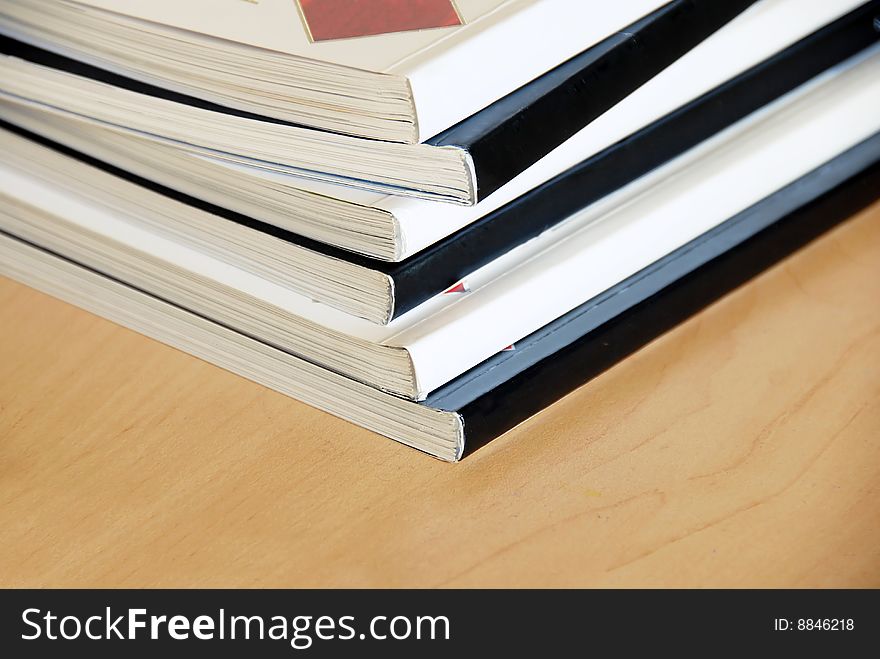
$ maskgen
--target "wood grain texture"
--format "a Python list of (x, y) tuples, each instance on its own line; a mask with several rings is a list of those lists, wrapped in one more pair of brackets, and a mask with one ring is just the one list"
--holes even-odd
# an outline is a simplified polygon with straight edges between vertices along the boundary
[(0, 284), (0, 586), (880, 586), (880, 205), (875, 205), (457, 466), (438, 462), (10, 281)]

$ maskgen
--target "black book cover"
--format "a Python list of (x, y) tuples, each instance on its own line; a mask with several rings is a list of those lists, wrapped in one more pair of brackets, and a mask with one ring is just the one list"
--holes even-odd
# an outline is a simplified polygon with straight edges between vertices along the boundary
[(512, 179), (695, 47), (753, 4), (755, 0), (674, 0), (645, 17), (428, 141), (431, 145), (459, 147), (469, 152), (474, 164), (478, 199), (484, 198)]
[(423, 404), (433, 408), (456, 411), (463, 417), (466, 438), (465, 453), (469, 453), (576, 389), (732, 290), (741, 285), (880, 198), (880, 133), (742, 212), (517, 343), (515, 351), (502, 352), (433, 393)]

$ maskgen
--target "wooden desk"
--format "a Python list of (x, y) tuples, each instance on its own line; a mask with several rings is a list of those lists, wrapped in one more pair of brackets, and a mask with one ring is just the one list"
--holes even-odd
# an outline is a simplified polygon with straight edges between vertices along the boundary
[(443, 464), (7, 280), (0, 283), (0, 581), (8, 586), (880, 586), (880, 211), (876, 205), (457, 466)]

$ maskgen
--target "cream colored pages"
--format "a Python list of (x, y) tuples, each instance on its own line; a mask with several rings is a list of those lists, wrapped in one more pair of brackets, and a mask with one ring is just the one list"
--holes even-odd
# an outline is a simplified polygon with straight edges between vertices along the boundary
[(290, 54), (362, 69), (380, 72), (387, 70), (408, 57), (431, 47), (458, 32), (479, 32), (487, 23), (491, 23), (497, 10), (504, 9), (505, 14), (541, 0), (455, 0), (453, 5), (461, 20), (462, 25), (387, 33), (371, 36), (314, 41), (310, 39), (301, 0), (78, 0), (72, 4), (87, 5), (143, 20), (206, 35)]

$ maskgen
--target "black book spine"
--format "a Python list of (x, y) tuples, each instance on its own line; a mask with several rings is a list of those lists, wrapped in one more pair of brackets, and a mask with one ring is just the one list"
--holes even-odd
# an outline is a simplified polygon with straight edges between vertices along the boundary
[(875, 24), (880, 7), (880, 0), (873, 0), (737, 77), (570, 169), (407, 260), (381, 269), (393, 277), (395, 284), (394, 318), (453, 285), (472, 272), (566, 219), (579, 210), (659, 167), (837, 64), (860, 52), (880, 40)]
[(484, 198), (540, 159), (752, 5), (756, 0), (673, 0), (659, 9), (444, 132), (426, 143), (441, 146), (456, 146), (468, 151), (473, 161), (479, 199)]
[[(444, 409), (457, 409), (463, 420), (466, 436), (465, 453), (470, 453), (587, 382), (739, 286), (743, 284), (880, 198), (880, 133), (798, 181), (662, 260), (646, 278), (642, 272), (619, 284), (615, 313), (605, 322), (592, 328), (588, 314), (582, 314), (587, 331), (579, 338), (558, 348), (546, 357), (510, 376), (490, 374), (490, 386), (468, 386), (456, 388), (455, 381), (428, 399), (425, 404)], [(650, 279), (656, 275), (670, 282), (650, 294)], [(636, 285), (640, 279), (649, 285)]]

